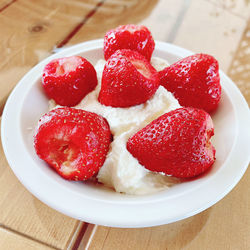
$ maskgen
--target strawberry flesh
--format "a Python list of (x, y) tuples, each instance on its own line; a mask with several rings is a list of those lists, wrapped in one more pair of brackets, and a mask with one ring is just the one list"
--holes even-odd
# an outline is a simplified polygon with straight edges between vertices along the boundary
[(149, 62), (155, 47), (155, 43), (149, 30), (145, 26), (141, 25), (136, 25), (130, 24), (121, 26), (107, 32), (104, 38), (104, 56), (106, 60), (117, 50), (123, 49), (127, 49), (134, 50), (144, 55)]
[(80, 102), (84, 97), (96, 87), (97, 83), (97, 79), (96, 72), (94, 68), (87, 60), (82, 57), (78, 56), (72, 56), (53, 60), (45, 66), (43, 73), (42, 82), (45, 92), (49, 98), (54, 99), (57, 104), (64, 106), (74, 106)]
[(55, 75), (61, 75), (69, 73), (72, 71), (76, 70), (77, 67), (82, 64), (82, 61), (80, 57), (74, 56), (76, 57), (71, 57), (61, 58), (60, 60), (56, 61), (57, 65), (56, 66), (56, 70)]
[(42, 116), (39, 121), (37, 130), (34, 139), (34, 145), (38, 156), (43, 160), (48, 163), (50, 167), (57, 171), (63, 178), (70, 180), (84, 180), (88, 179), (98, 172), (105, 160), (111, 140), (111, 134), (109, 126), (106, 120), (102, 117), (94, 113), (89, 112), (72, 108), (65, 107), (55, 109)]
[(180, 108), (167, 113), (161, 116), (142, 129), (130, 138), (127, 143), (127, 149), (143, 166), (149, 170), (157, 172), (162, 172), (168, 175), (181, 178), (186, 178), (196, 176), (202, 173), (212, 166), (215, 160), (215, 150), (210, 141), (210, 138), (214, 135), (214, 130), (212, 120), (208, 113), (202, 110), (193, 108)]
[(150, 79), (152, 77), (152, 73), (145, 63), (141, 62), (143, 61), (135, 60), (131, 59), (130, 61), (140, 74), (141, 74), (146, 78)]
[(103, 72), (101, 90), (98, 99), (100, 103), (107, 106), (118, 107), (128, 107), (144, 103), (154, 95), (159, 86), (158, 73), (148, 61), (142, 55), (135, 51), (127, 50), (117, 50), (108, 60), (105, 65)]

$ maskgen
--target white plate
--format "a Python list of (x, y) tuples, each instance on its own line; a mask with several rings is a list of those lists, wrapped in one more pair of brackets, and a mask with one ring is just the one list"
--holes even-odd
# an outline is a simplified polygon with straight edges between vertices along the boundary
[[(246, 170), (249, 162), (250, 152), (250, 116), (248, 106), (240, 92), (234, 84), (224, 73), (220, 71), (221, 83), (223, 88), (221, 101), (218, 111), (212, 116), (215, 126), (215, 134), (213, 142), (217, 151), (217, 159), (211, 171), (197, 179), (176, 185), (168, 190), (151, 195), (139, 196), (123, 195), (102, 187), (79, 182), (80, 183), (66, 181), (45, 165), (45, 163), (36, 156), (33, 146), (33, 137), (31, 128), (35, 126), (41, 115), (48, 111), (48, 99), (44, 94), (40, 83), (40, 79), (43, 68), (51, 59), (74, 55), (80, 55), (88, 59), (94, 65), (98, 59), (103, 58), (102, 50), (103, 40), (95, 40), (80, 44), (64, 50), (44, 60), (27, 73), (12, 92), (6, 104), (2, 118), (2, 143), (9, 164), (17, 177), (30, 192), (49, 206), (71, 217), (92, 223), (115, 227), (144, 227), (165, 224), (189, 217), (202, 211), (219, 201), (236, 185)], [(173, 45), (157, 41), (154, 55), (168, 60), (171, 64), (181, 58), (192, 54), (191, 52)]]

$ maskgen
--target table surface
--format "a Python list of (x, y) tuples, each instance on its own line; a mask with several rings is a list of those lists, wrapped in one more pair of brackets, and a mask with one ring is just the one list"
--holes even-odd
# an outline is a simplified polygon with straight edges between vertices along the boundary
[[(133, 0), (75, 0), (71, 1), (49, 0), (0, 0), (0, 51), (1, 55), (0, 68), (0, 116), (8, 95), (23, 75), (42, 59), (59, 50), (77, 43), (92, 39), (102, 38), (106, 31), (121, 24), (132, 23), (144, 24), (151, 30), (155, 39), (172, 43), (194, 51), (212, 54), (219, 60), (220, 66), (236, 83), (250, 104), (250, 0), (244, 0)], [(46, 206), (29, 193), (19, 182), (10, 169), (0, 144), (0, 249), (133, 249), (250, 249), (250, 168), (245, 174), (237, 186), (222, 200), (212, 207), (201, 213), (187, 219), (172, 224), (149, 228), (137, 229), (119, 229), (93, 225), (70, 218), (61, 214)]]

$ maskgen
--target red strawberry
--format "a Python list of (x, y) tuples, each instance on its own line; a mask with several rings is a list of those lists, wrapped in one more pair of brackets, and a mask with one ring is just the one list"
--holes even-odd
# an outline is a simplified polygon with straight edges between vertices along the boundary
[(71, 180), (84, 180), (88, 179), (98, 172), (105, 160), (111, 140), (111, 134), (109, 126), (106, 120), (97, 114), (73, 108), (64, 107), (55, 109), (42, 116), (39, 121), (37, 130), (34, 139), (34, 144), (37, 155), (42, 159), (49, 164), (51, 168), (55, 169), (63, 178)]
[(153, 96), (159, 86), (158, 73), (151, 65), (142, 55), (135, 51), (127, 50), (117, 50), (108, 60), (105, 65), (103, 72), (102, 79), (102, 84), (100, 93), (98, 98), (99, 102), (107, 106), (120, 107), (128, 107), (140, 104), (145, 102)]
[(214, 134), (214, 130), (212, 120), (208, 113), (202, 110), (193, 108), (181, 108), (172, 111), (161, 116), (142, 129), (130, 138), (127, 143), (127, 149), (144, 167), (152, 171), (160, 172), (164, 172), (165, 174), (183, 178), (196, 176), (208, 169), (215, 162), (215, 150), (210, 141), (210, 137)]
[(97, 79), (96, 72), (93, 66), (87, 60), (82, 57), (78, 56), (72, 56), (53, 60), (48, 64), (44, 67), (42, 83), (45, 91), (49, 98), (54, 99), (57, 104), (64, 106), (74, 106), (80, 102), (84, 97), (96, 87), (97, 83)]
[(204, 109), (205, 111), (210, 112), (216, 109), (220, 100), (221, 96), (221, 89), (219, 73), (219, 66), (217, 60), (213, 57), (209, 55), (205, 54), (197, 54), (185, 58), (181, 60), (166, 68), (159, 73), (160, 77), (160, 84), (164, 86), (168, 91), (172, 92), (182, 106), (187, 106)]
[(104, 38), (104, 56), (106, 60), (117, 50), (122, 49), (129, 49), (134, 50), (140, 53), (147, 58), (149, 62), (155, 47), (155, 43), (149, 30), (145, 26), (141, 25), (136, 25), (131, 24), (120, 26), (107, 32)]

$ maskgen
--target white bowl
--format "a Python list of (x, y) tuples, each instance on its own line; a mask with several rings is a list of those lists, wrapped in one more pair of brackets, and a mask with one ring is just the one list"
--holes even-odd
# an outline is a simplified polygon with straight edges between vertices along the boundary
[[(18, 178), (29, 191), (49, 206), (65, 214), (74, 218), (96, 224), (115, 227), (142, 227), (159, 225), (174, 222), (188, 217), (198, 213), (213, 205), (225, 196), (238, 182), (246, 170), (249, 162), (250, 154), (250, 116), (248, 106), (240, 92), (234, 84), (224, 73), (220, 72), (222, 88), (222, 98), (218, 109), (212, 117), (215, 125), (215, 135), (212, 141), (217, 151), (215, 163), (211, 171), (200, 177), (174, 186), (167, 190), (150, 195), (138, 196), (124, 195), (102, 187), (81, 182), (72, 182), (64, 180), (53, 171), (41, 160), (36, 156), (33, 146), (33, 137), (31, 128), (35, 127), (38, 120), (48, 109), (48, 100), (43, 92), (40, 82), (42, 71), (45, 65), (54, 58), (76, 55), (81, 55), (94, 64), (103, 56), (102, 50), (103, 40), (95, 40), (68, 48), (44, 60), (27, 73), (12, 92), (6, 104), (2, 118), (2, 140), (4, 151), (10, 166)], [(161, 57), (172, 63), (183, 57), (188, 56), (191, 52), (173, 45), (161, 42), (156, 42), (156, 48), (153, 56)]]

